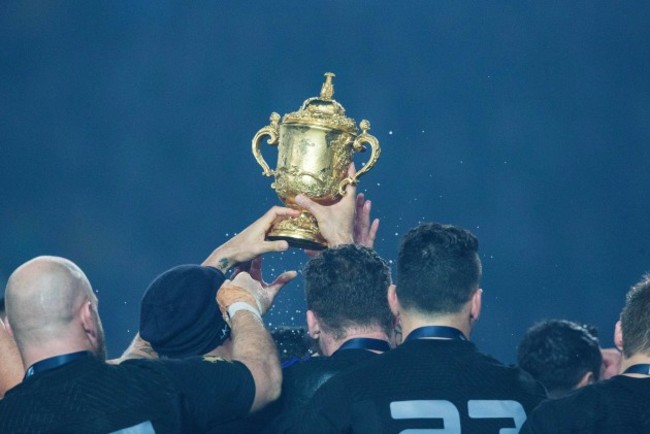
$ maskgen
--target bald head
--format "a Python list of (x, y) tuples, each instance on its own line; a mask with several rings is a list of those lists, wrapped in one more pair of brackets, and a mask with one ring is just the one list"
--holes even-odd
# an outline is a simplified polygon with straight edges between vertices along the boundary
[[(85, 308), (91, 311), (85, 315), (96, 315), (96, 299), (88, 280), (80, 268), (70, 261), (61, 257), (42, 256), (31, 260), (17, 268), (9, 278), (5, 292), (5, 298), (8, 321), (21, 352), (31, 347), (58, 344), (77, 346), (84, 338), (86, 325), (81, 314)], [(97, 327), (102, 329), (97, 316)]]

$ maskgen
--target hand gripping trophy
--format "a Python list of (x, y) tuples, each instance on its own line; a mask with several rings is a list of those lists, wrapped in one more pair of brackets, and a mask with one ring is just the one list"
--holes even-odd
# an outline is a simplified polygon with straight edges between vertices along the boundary
[[(333, 73), (326, 73), (320, 96), (307, 99), (298, 111), (281, 116), (273, 111), (270, 117), (270, 124), (257, 132), (252, 141), (252, 151), (265, 176), (275, 176), (275, 181), (271, 185), (285, 206), (301, 210), (301, 215), (278, 222), (266, 236), (272, 240), (286, 239), (292, 247), (315, 249), (326, 248), (326, 243), (319, 231), (316, 219), (295, 203), (295, 196), (302, 193), (323, 206), (338, 202), (345, 193), (346, 185), (355, 183), (374, 166), (380, 155), (379, 140), (367, 133), (371, 125), (366, 119), (360, 122), (361, 135), (353, 119), (346, 117), (344, 108), (334, 98)], [(271, 170), (260, 152), (260, 143), (266, 135), (268, 145), (278, 146), (277, 169)], [(354, 152), (366, 151), (365, 144), (370, 145), (371, 153), (368, 161), (354, 176), (347, 176)]]

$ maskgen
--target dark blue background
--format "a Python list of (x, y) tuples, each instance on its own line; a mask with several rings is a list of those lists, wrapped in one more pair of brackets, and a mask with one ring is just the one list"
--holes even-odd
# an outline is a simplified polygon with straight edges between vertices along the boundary
[[(211, 250), (279, 201), (251, 155), (250, 140), (272, 112), (294, 112), (306, 98), (318, 95), (324, 71), (335, 71), (335, 97), (355, 120), (369, 119), (384, 151), (378, 165), (360, 182), (381, 222), (378, 252), (394, 260), (400, 235), (420, 221), (437, 221), (469, 227), (480, 239), (484, 271), (484, 313), (473, 337), (483, 350), (511, 363), (521, 334), (535, 319), (561, 317), (596, 324), (607, 346), (626, 291), (650, 266), (648, 222), (650, 111), (650, 9), (647, 2), (563, 1), (483, 2), (461, 1), (271, 1), (185, 2), (155, 1), (51, 2), (34, 0), (0, 2), (0, 284), (21, 263), (41, 253), (65, 256), (82, 266), (99, 294), (110, 354), (119, 355), (137, 328), (139, 299), (151, 278), (176, 263), (200, 262)], [(282, 295), (269, 321), (273, 325), (303, 322), (302, 284), (293, 283)], [(304, 254), (295, 250), (266, 260), (268, 275), (303, 264)], [(267, 147), (264, 154), (271, 160), (276, 149)]]

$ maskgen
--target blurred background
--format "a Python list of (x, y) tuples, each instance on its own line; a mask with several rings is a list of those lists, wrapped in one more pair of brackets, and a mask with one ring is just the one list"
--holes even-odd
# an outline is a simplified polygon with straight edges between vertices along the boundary
[[(335, 96), (353, 119), (369, 119), (384, 151), (377, 165), (358, 186), (373, 202), (373, 216), (382, 220), (376, 248), (387, 260), (395, 261), (400, 236), (422, 220), (463, 225), (478, 236), (484, 268), (484, 310), (473, 337), (482, 350), (508, 363), (515, 361), (516, 345), (528, 326), (542, 318), (565, 318), (598, 326), (604, 346), (611, 346), (613, 329), (628, 288), (650, 269), (649, 199), (650, 175), (650, 3), (627, 1), (270, 1), (6, 1), (0, 2), (0, 287), (18, 265), (40, 254), (69, 257), (85, 271), (98, 294), (111, 357), (119, 355), (138, 329), (138, 303), (150, 280), (169, 267), (183, 263), (200, 263), (213, 249), (280, 202), (251, 154), (251, 139), (275, 111), (282, 114), (297, 110), (305, 99), (318, 95), (325, 71), (335, 72)], [(286, 288), (267, 318), (269, 326), (304, 323), (305, 310), (301, 277)], [(265, 276), (269, 278), (287, 269), (300, 269), (307, 257), (296, 249), (265, 258)], [(273, 162), (277, 149), (265, 146), (264, 156)], [(356, 157), (358, 166), (368, 153)]]

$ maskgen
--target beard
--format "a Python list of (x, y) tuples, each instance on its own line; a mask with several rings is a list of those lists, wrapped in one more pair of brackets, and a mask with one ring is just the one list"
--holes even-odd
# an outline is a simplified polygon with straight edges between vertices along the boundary
[(96, 311), (93, 308), (93, 312), (96, 329), (96, 337), (95, 348), (93, 352), (96, 358), (104, 362), (107, 360), (107, 349), (106, 347), (104, 330), (100, 319)]

